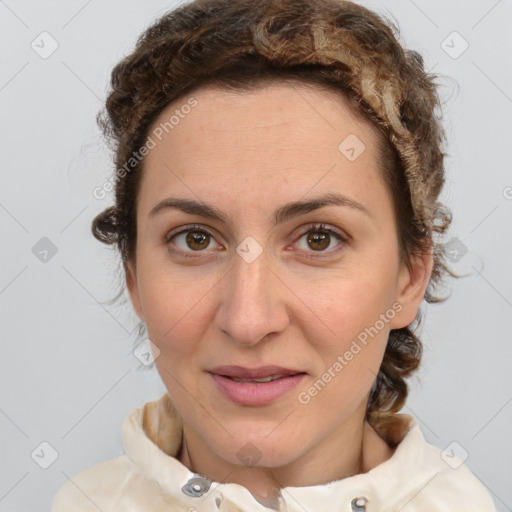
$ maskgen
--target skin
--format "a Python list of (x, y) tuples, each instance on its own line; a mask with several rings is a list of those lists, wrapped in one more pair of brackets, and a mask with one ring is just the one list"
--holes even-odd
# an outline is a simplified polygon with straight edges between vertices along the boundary
[[(280, 487), (317, 485), (369, 470), (389, 458), (393, 451), (364, 420), (368, 396), (380, 366), (390, 330), (409, 325), (415, 318), (431, 274), (432, 254), (417, 256), (408, 267), (400, 259), (392, 198), (379, 173), (378, 135), (374, 127), (354, 112), (342, 95), (304, 84), (277, 82), (247, 94), (208, 87), (193, 92), (198, 104), (147, 156), (137, 200), (137, 239), (135, 259), (127, 264), (127, 283), (134, 309), (147, 326), (150, 339), (161, 350), (155, 364), (172, 400), (184, 421), (184, 442), (178, 458), (189, 468), (215, 481), (240, 483), (258, 499), (275, 496)], [(221, 395), (207, 370), (220, 365), (260, 366), (276, 365), (308, 372), (299, 387), (268, 406), (239, 406)], [(395, 302), (402, 308), (307, 405), (298, 400), (349, 347), (358, 334), (374, 324)], [(286, 203), (312, 199), (336, 191), (363, 205), (369, 214), (346, 206), (325, 206), (274, 225), (272, 214)], [(169, 197), (208, 202), (226, 214), (226, 222), (166, 207), (153, 216), (149, 213), (158, 203)], [(203, 244), (187, 245), (186, 233), (172, 237), (173, 232), (194, 223), (212, 234)], [(350, 134), (356, 134), (367, 149), (352, 162), (337, 147)], [(237, 254), (236, 247), (250, 235), (264, 250), (251, 264)], [(318, 234), (318, 223), (342, 231), (346, 243), (333, 234), (321, 248), (308, 241), (308, 234)], [(260, 457), (255, 466), (243, 465), (237, 453), (248, 445)], [(167, 106), (152, 127), (167, 119), (189, 98), (182, 98)]]

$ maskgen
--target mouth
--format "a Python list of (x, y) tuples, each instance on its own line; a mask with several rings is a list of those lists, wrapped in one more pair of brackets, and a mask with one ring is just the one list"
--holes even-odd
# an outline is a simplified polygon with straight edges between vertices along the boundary
[(279, 379), (283, 377), (283, 375), (277, 375), (275, 376), (271, 376), (259, 378), (249, 379), (245, 379), (233, 377), (225, 376), (226, 377), (236, 382), (257, 383), (264, 383), (273, 381)]
[(239, 382), (268, 382), (282, 378), (305, 373), (304, 371), (300, 370), (286, 368), (278, 366), (265, 366), (251, 369), (249, 368), (238, 366), (220, 366), (209, 371), (211, 373), (232, 379)]
[(238, 366), (224, 366), (215, 368), (209, 371), (218, 389), (222, 395), (238, 405), (251, 406), (260, 406), (269, 404), (286, 395), (298, 385), (306, 375), (304, 371), (276, 366), (267, 366), (252, 369)]

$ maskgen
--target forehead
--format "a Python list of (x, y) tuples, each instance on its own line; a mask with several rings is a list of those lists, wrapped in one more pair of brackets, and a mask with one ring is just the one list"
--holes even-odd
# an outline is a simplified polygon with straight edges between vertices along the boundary
[(150, 200), (154, 202), (166, 194), (180, 193), (188, 197), (218, 194), (225, 200), (234, 195), (246, 197), (247, 201), (259, 198), (261, 204), (278, 193), (285, 200), (295, 200), (313, 190), (317, 192), (341, 189), (359, 194), (372, 190), (377, 194), (382, 194), (377, 130), (356, 111), (342, 94), (331, 90), (324, 90), (309, 84), (278, 82), (248, 91), (234, 91), (210, 86), (201, 88), (172, 102), (155, 120), (149, 132), (155, 144), (145, 159), (140, 193), (142, 203)]

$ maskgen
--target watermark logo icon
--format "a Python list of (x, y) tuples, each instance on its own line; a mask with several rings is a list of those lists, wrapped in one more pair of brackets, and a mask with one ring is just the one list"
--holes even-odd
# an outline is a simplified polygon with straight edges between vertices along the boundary
[(354, 134), (349, 134), (340, 144), (338, 148), (341, 153), (350, 161), (354, 161), (365, 151), (366, 147), (362, 140)]
[(262, 246), (252, 237), (248, 236), (237, 246), (236, 251), (239, 256), (247, 263), (250, 264), (256, 260), (260, 256), (263, 251)]
[(445, 245), (445, 250), (447, 258), (451, 263), (456, 263), (462, 259), (464, 255), (468, 252), (468, 248), (461, 240), (456, 237), (452, 237)]
[(59, 45), (58, 43), (52, 35), (45, 31), (42, 31), (31, 43), (31, 47), (35, 53), (37, 53), (41, 58), (46, 60), (58, 49)]
[(50, 261), (54, 257), (58, 250), (56, 245), (47, 237), (42, 237), (32, 248), (32, 252), (42, 263), (46, 263)]
[(245, 466), (252, 467), (258, 463), (262, 456), (261, 452), (255, 445), (248, 441), (237, 453), (237, 457)]
[(443, 450), (441, 454), (441, 458), (453, 469), (458, 469), (468, 459), (469, 453), (457, 441), (453, 441)]
[(160, 355), (160, 351), (158, 347), (152, 342), (147, 338), (137, 345), (137, 346), (133, 351), (133, 355), (145, 366), (151, 366)]
[(441, 43), (441, 47), (445, 53), (453, 59), (457, 59), (469, 48), (469, 44), (465, 38), (457, 31), (452, 31)]
[(59, 455), (57, 451), (49, 442), (43, 441), (33, 450), (31, 454), (31, 458), (43, 469), (47, 469), (58, 459)]

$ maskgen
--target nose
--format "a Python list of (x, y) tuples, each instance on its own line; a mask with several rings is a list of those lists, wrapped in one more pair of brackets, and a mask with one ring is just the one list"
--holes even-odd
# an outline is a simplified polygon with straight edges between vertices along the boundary
[(264, 252), (254, 261), (249, 263), (237, 254), (234, 257), (233, 267), (223, 281), (223, 286), (219, 293), (221, 294), (216, 316), (217, 327), (234, 342), (248, 346), (256, 345), (269, 335), (283, 332), (289, 323), (289, 315), (286, 300), (286, 288), (278, 276), (276, 270), (271, 269)]

